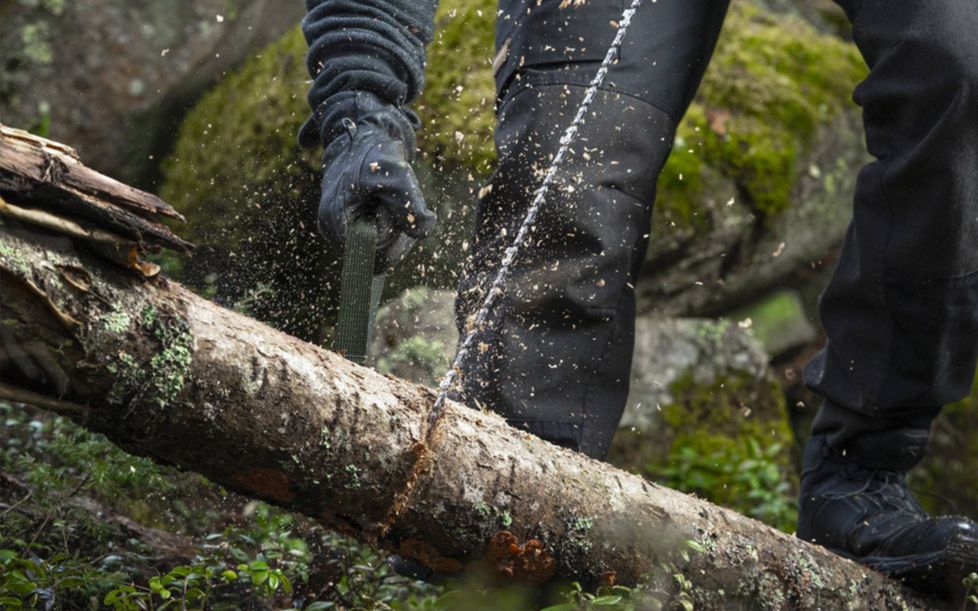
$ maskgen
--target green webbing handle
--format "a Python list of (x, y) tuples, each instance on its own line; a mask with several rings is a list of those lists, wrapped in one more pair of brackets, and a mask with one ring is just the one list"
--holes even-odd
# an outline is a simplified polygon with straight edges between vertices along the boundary
[(339, 316), (334, 341), (334, 349), (351, 361), (362, 365), (366, 359), (368, 346), (372, 336), (376, 313), (385, 282), (385, 274), (374, 275), (378, 234), (376, 224), (372, 219), (362, 217), (351, 222), (346, 229), (345, 253), (342, 272)]

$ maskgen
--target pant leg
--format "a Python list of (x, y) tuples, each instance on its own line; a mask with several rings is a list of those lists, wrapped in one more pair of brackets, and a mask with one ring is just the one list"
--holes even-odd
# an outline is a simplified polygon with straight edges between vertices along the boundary
[(829, 343), (807, 366), (806, 381), (829, 402), (817, 418), (812, 433), (829, 435), (830, 444), (879, 461), (887, 448), (910, 447), (901, 465), (920, 455), (931, 420), (943, 404), (960, 399), (969, 393), (978, 357), (978, 35), (978, 5), (972, 0), (950, 0), (938, 3), (921, 0), (850, 0), (842, 3), (853, 21), (854, 39), (871, 70), (866, 80), (857, 87), (854, 98), (863, 110), (867, 147), (875, 160), (862, 169), (857, 184), (853, 216), (834, 275), (822, 296), (820, 310)]
[[(634, 287), (647, 244), (655, 182), (671, 147), (676, 125), (690, 101), (714, 47), (728, 2), (715, 0), (661, 0), (645, 3), (635, 16), (618, 59), (594, 103), (510, 277), (492, 322), (480, 331), (472, 357), (462, 367), (460, 400), (501, 412), (510, 422), (550, 441), (598, 457), (605, 456), (627, 398), (634, 331)], [(560, 0), (501, 0), (496, 46), (503, 60), (497, 73), (497, 167), (489, 183), (492, 188), (478, 201), (474, 242), (457, 300), (458, 324), (464, 334), (468, 317), (477, 309), (553, 155), (612, 39), (625, 4), (624, 0), (589, 0), (580, 7), (559, 9)]]

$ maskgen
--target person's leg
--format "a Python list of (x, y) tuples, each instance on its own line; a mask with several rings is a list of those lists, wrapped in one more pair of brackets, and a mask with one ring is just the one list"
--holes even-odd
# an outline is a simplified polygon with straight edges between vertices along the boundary
[[(820, 311), (829, 342), (807, 367), (806, 378), (810, 387), (828, 400), (839, 415), (820, 417), (814, 432), (829, 435), (834, 448), (862, 443), (863, 423), (879, 418), (893, 419), (897, 428), (924, 432), (941, 406), (968, 395), (978, 359), (978, 36), (978, 5), (968, 0), (954, 0), (937, 5), (924, 1), (852, 0), (854, 38), (872, 70), (853, 97), (863, 109), (868, 151), (877, 159), (864, 167), (858, 179), (853, 217), (834, 276), (821, 298)], [(871, 417), (846, 422), (845, 410)], [(914, 442), (899, 439), (897, 445), (919, 445), (913, 432)]]
[[(978, 359), (978, 42), (978, 6), (971, 0), (951, 0), (937, 4), (923, 0), (851, 0), (842, 3), (853, 21), (855, 40), (871, 71), (855, 91), (855, 101), (863, 108), (867, 147), (876, 160), (862, 169), (857, 184), (854, 213), (835, 273), (821, 299), (820, 311), (829, 342), (805, 369), (808, 385), (826, 399), (815, 421), (804, 459), (799, 535), (858, 557), (910, 556), (947, 547), (955, 536), (975, 534), (971, 522), (949, 519), (912, 524), (924, 515), (903, 485), (902, 475), (922, 458), (930, 425), (942, 405), (968, 395)], [(889, 471), (903, 501), (876, 490), (872, 472)], [(867, 481), (855, 482), (840, 473), (848, 468)]]
[[(479, 333), (473, 357), (462, 366), (460, 399), (470, 405), (487, 407), (502, 414), (512, 423), (550, 441), (600, 458), (605, 456), (627, 398), (634, 329), (634, 285), (646, 248), (656, 179), (671, 148), (676, 124), (688, 105), (713, 50), (728, 2), (715, 0), (660, 0), (642, 4), (628, 31), (618, 62), (611, 68), (534, 227), (529, 241), (519, 256), (491, 324)], [(561, 9), (559, 0), (501, 0), (497, 29), (498, 73), (497, 168), (477, 206), (474, 244), (457, 299), (458, 324), (464, 334), (469, 316), (477, 309), (552, 157), (610, 43), (626, 1), (595, 0)]]

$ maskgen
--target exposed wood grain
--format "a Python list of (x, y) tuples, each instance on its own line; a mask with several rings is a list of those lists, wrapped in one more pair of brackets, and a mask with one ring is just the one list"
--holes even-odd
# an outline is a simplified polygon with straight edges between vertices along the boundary
[(163, 217), (184, 220), (179, 213), (156, 196), (131, 187), (86, 167), (71, 148), (0, 124), (0, 193), (9, 203), (25, 209), (36, 208), (75, 220), (87, 220), (107, 230), (135, 241), (143, 249), (153, 251), (164, 247), (188, 253), (193, 245), (178, 237), (159, 220)]

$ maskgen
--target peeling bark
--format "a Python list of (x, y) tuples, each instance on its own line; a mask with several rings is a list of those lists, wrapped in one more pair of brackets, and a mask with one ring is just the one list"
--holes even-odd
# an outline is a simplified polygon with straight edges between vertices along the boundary
[[(91, 241), (9, 217), (0, 219), (0, 396), (66, 414), (130, 452), (199, 472), (224, 486), (310, 516), (366, 542), (411, 556), (442, 571), (453, 571), (488, 555), (499, 574), (535, 584), (552, 577), (578, 579), (590, 583), (650, 584), (665, 597), (688, 596), (702, 608), (930, 609), (938, 603), (915, 596), (878, 574), (724, 508), (675, 492), (513, 429), (497, 416), (450, 403), (430, 433), (425, 429), (434, 391), (357, 366), (334, 354), (208, 302), (163, 277), (151, 278), (93, 255)], [(683, 592), (672, 575), (682, 572), (688, 585)]]
[[(155, 196), (138, 190), (92, 170), (81, 163), (72, 148), (0, 124), (0, 189), (11, 203), (0, 201), (0, 216), (14, 216), (34, 213), (11, 205), (22, 201), (41, 200), (46, 207), (55, 208), (82, 219), (73, 222), (80, 230), (96, 233), (98, 238), (105, 239), (108, 232), (81, 227), (78, 223), (97, 224), (144, 247), (156, 248), (163, 246), (187, 253), (193, 246), (174, 234), (154, 217), (184, 218), (170, 206)], [(123, 241), (122, 237), (111, 236), (110, 241)]]

